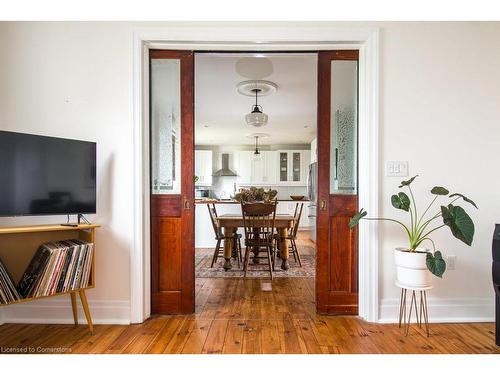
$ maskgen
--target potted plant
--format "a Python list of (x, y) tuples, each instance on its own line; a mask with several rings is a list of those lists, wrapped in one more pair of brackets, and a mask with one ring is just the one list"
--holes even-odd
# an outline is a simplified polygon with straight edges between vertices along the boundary
[(232, 198), (238, 201), (249, 202), (268, 202), (273, 201), (277, 194), (277, 190), (271, 190), (273, 189), (266, 190), (262, 188), (253, 187), (253, 186), (248, 189), (242, 188), (241, 187), (240, 191)]
[[(408, 189), (409, 197), (403, 190), (391, 196), (392, 206), (409, 214), (409, 225), (395, 219), (385, 218), (368, 218), (366, 210), (362, 209), (350, 220), (349, 225), (351, 229), (358, 224), (360, 220), (376, 220), (393, 222), (401, 226), (407, 235), (409, 241), (408, 246), (395, 249), (396, 276), (399, 283), (408, 287), (425, 287), (431, 285), (431, 273), (441, 278), (446, 270), (446, 264), (441, 252), (436, 249), (436, 245), (429, 235), (446, 226), (450, 229), (453, 236), (470, 246), (474, 236), (474, 223), (470, 217), (463, 208), (454, 203), (461, 199), (477, 208), (476, 204), (464, 195), (457, 193), (449, 194), (448, 189), (440, 186), (433, 187), (430, 192), (434, 196), (427, 208), (420, 215), (411, 186), (417, 175), (406, 181), (402, 181), (398, 188)], [(440, 210), (433, 211), (431, 210), (437, 200), (445, 197), (449, 200), (448, 205), (440, 205)], [(432, 244), (432, 251), (421, 246), (425, 243)], [(435, 222), (442, 220), (442, 224)]]

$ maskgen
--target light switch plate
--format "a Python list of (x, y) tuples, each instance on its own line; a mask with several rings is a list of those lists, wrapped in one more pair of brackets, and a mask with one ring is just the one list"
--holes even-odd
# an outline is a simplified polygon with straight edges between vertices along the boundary
[(386, 164), (386, 176), (391, 177), (403, 177), (408, 176), (408, 161), (387, 161)]
[(446, 265), (448, 270), (455, 270), (456, 268), (457, 256), (455, 255), (448, 255), (446, 258)]

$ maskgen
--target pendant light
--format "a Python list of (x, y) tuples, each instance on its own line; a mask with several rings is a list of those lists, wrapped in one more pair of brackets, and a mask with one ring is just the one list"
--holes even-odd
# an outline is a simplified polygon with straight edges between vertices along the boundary
[(260, 155), (260, 151), (258, 147), (258, 138), (260, 137), (256, 136), (255, 137), (255, 148), (254, 155)]
[(252, 90), (255, 94), (255, 105), (252, 106), (252, 111), (245, 116), (245, 119), (248, 125), (259, 127), (266, 125), (268, 120), (268, 115), (264, 113), (263, 112), (262, 108), (258, 103), (258, 93), (262, 90), (258, 89), (254, 89)]

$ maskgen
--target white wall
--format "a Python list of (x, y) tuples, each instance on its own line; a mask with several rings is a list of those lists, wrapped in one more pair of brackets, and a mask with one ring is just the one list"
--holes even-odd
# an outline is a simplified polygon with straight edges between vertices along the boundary
[[(97, 289), (88, 292), (95, 320), (99, 322), (129, 322), (129, 258), (132, 235), (132, 179), (131, 42), (130, 31), (118, 24), (112, 25), (75, 23), (69, 24), (47, 23), (0, 23), (0, 129), (93, 141), (97, 141), (97, 159), (98, 193), (97, 214), (90, 219), (104, 226), (97, 232)], [(69, 296), (13, 306), (2, 310), (7, 321), (28, 319), (62, 321), (72, 322)], [(43, 222), (52, 223), (64, 222), (66, 218), (62, 217), (0, 219), (0, 225), (26, 224)], [(57, 315), (52, 313), (54, 306), (64, 306)]]
[[(435, 185), (441, 185), (469, 196), (477, 203), (479, 211), (466, 204), (462, 205), (471, 215), (476, 225), (475, 239), (471, 248), (452, 237), (447, 228), (436, 234), (437, 245), (444, 253), (458, 255), (456, 270), (446, 272), (443, 280), (435, 279), (435, 289), (430, 293), (431, 317), (447, 320), (466, 318), (481, 320), (493, 318), (493, 291), (491, 281), (491, 241), (495, 222), (500, 222), (500, 176), (497, 172), (500, 159), (500, 70), (497, 65), (500, 60), (500, 23), (399, 23), (381, 27), (380, 67), (381, 163), (387, 160), (409, 160), (410, 174), (422, 175), (414, 184), (422, 206), (430, 199), (428, 191)], [(391, 250), (405, 241), (403, 233), (392, 225), (384, 224), (381, 228), (380, 290), (382, 319), (394, 318), (397, 305), (398, 291), (393, 285), (393, 259)], [(385, 177), (381, 174), (380, 204), (381, 214), (402, 216), (390, 204), (389, 196), (396, 191), (399, 178)]]
[[(380, 72), (380, 134), (381, 164), (388, 160), (409, 160), (411, 174), (422, 175), (415, 185), (419, 197), (437, 183), (468, 195), (478, 203), (480, 211), (470, 210), (476, 223), (476, 236), (472, 249), (465, 246), (444, 231), (436, 237), (438, 245), (444, 252), (458, 255), (457, 270), (448, 272), (443, 280), (436, 280), (436, 286), (430, 295), (431, 318), (446, 320), (483, 320), (492, 318), (492, 288), (490, 280), (491, 238), (494, 223), (500, 221), (500, 178), (498, 174), (500, 134), (500, 71), (497, 66), (500, 59), (500, 23), (369, 23), (381, 27)], [(132, 229), (132, 31), (136, 23), (0, 23), (0, 129), (98, 141), (98, 214), (92, 219), (104, 225), (98, 234), (97, 288), (89, 293), (96, 321), (126, 322), (128, 318), (129, 284), (129, 257)], [(380, 288), (381, 320), (389, 320), (396, 316), (398, 291), (393, 285), (393, 261), (391, 249), (405, 242), (399, 229), (389, 225), (381, 225)], [(53, 315), (54, 321), (72, 321), (66, 302), (50, 299), (3, 310), (6, 321), (37, 321)], [(390, 206), (389, 197), (396, 190), (400, 179), (384, 177), (382, 165), (380, 180), (381, 214), (400, 215)], [(16, 223), (60, 222), (63, 218), (54, 217), (39, 219), (0, 219), (0, 226)], [(52, 307), (57, 307), (59, 313), (54, 316)]]

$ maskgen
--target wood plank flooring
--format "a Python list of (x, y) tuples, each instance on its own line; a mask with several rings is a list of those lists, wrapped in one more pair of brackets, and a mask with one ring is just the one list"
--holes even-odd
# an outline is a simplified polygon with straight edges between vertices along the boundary
[(493, 323), (457, 324), (431, 324), (431, 337), (427, 338), (422, 330), (412, 327), (407, 338), (395, 324), (372, 324), (352, 316), (321, 316), (316, 314), (314, 298), (314, 279), (284, 278), (272, 281), (272, 291), (261, 291), (261, 283), (270, 281), (253, 279), (197, 279), (196, 313), (188, 316), (154, 316), (142, 324), (126, 326), (110, 325), (96, 325), (94, 336), (89, 335), (86, 326), (6, 324), (0, 326), (0, 348), (34, 348), (38, 351), (50, 353), (56, 350), (68, 353), (332, 353), (500, 353), (500, 348), (494, 345), (494, 327)]

